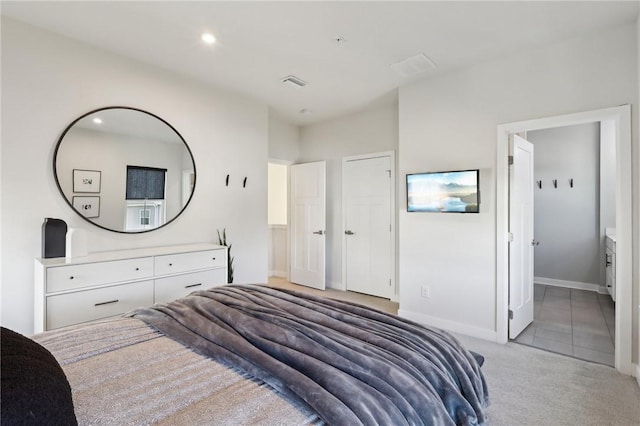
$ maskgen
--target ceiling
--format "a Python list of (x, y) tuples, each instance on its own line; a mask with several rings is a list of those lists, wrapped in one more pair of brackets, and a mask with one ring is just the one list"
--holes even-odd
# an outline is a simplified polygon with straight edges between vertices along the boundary
[[(353, 112), (377, 102), (393, 102), (399, 86), (458, 68), (504, 56), (637, 20), (639, 1), (538, 2), (512, 1), (491, 2), (375, 1), (317, 1), (251, 2), (191, 1), (23, 2), (2, 0), (1, 14), (227, 90), (237, 92), (268, 104), (273, 112), (289, 122), (302, 125), (323, 121)], [(410, 77), (403, 77), (392, 69), (390, 65), (422, 52), (438, 66)], [(309, 84), (302, 88), (293, 88), (280, 82), (287, 75), (295, 75)], [(203, 31), (213, 32), (217, 40), (213, 45), (205, 45), (199, 38)], [(307, 115), (299, 112), (304, 109), (311, 110)]]

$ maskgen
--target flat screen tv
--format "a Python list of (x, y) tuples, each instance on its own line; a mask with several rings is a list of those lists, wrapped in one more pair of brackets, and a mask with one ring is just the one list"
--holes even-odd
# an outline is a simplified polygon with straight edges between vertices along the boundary
[(407, 212), (469, 213), (479, 213), (480, 196), (479, 185), (479, 169), (470, 170), (430, 172), (411, 174), (406, 174), (407, 196)]

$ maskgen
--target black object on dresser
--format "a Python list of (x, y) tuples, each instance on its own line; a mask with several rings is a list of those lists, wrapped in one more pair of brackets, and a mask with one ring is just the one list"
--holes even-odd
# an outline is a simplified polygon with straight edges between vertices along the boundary
[(66, 249), (66, 243), (67, 223), (60, 219), (50, 218), (45, 218), (42, 227), (42, 258), (48, 258), (65, 257)]

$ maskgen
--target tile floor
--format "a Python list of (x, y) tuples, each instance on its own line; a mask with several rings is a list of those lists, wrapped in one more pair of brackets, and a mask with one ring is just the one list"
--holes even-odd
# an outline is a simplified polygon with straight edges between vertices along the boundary
[(612, 366), (614, 366), (615, 306), (610, 296), (588, 291), (541, 285), (536, 284), (534, 288), (534, 322), (519, 335), (514, 341), (519, 343), (570, 356)]

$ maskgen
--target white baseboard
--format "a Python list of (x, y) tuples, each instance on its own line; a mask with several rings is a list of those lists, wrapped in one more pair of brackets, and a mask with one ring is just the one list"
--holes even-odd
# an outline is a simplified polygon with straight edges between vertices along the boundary
[(534, 277), (534, 284), (540, 284), (568, 288), (584, 290), (597, 292), (601, 293), (601, 289), (605, 289), (603, 294), (607, 294), (606, 289), (598, 284), (577, 282), (573, 281), (562, 280), (540, 277)]
[(327, 282), (326, 284), (327, 288), (335, 289), (337, 290), (346, 291), (346, 288), (344, 288), (341, 282), (337, 282), (331, 281), (333, 282)]
[(483, 329), (469, 325), (430, 316), (401, 309), (398, 310), (398, 315), (402, 317), (419, 323), (424, 325), (470, 336), (494, 342), (497, 342), (497, 334), (495, 330), (491, 330)]
[(287, 278), (287, 273), (286, 271), (270, 270), (269, 272), (269, 276), (284, 278)]

